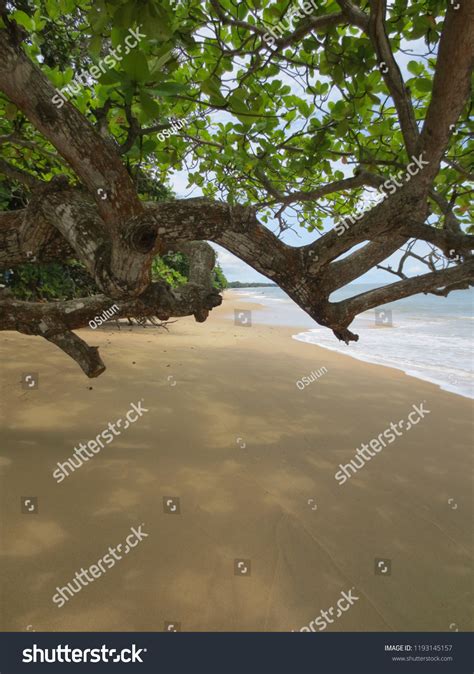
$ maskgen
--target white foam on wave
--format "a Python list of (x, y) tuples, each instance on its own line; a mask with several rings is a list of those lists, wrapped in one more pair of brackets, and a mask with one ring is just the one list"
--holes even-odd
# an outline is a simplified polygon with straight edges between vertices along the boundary
[[(360, 342), (343, 345), (327, 343), (330, 339), (323, 334), (321, 329), (314, 329), (293, 335), (293, 339), (307, 343), (314, 344), (323, 348), (346, 355), (361, 361), (394, 368), (402, 371), (406, 374), (437, 385), (443, 390), (473, 399), (474, 395), (473, 378), (471, 372), (455, 366), (455, 362), (441, 364), (437, 355), (439, 351), (439, 335), (437, 339), (437, 349), (430, 351), (429, 337), (425, 334), (415, 335), (410, 335), (410, 340), (403, 345), (402, 339), (406, 338), (399, 333), (397, 337), (382, 341), (380, 332), (395, 332), (396, 328), (380, 328), (376, 330), (368, 329), (358, 330), (364, 333), (360, 338)], [(413, 361), (413, 350), (415, 346), (424, 350), (425, 361), (417, 363)], [(374, 331), (378, 334), (377, 347), (383, 346), (386, 352), (385, 356), (374, 352), (375, 340), (370, 339), (370, 334)], [(466, 350), (466, 341), (458, 338), (454, 340), (458, 348), (453, 349), (454, 353), (458, 354), (460, 350)], [(451, 348), (453, 345), (453, 338), (450, 338)], [(450, 359), (456, 361), (458, 355)], [(440, 341), (448, 341), (446, 337)]]
[[(360, 340), (347, 346), (336, 339), (329, 329), (318, 326), (286, 295), (278, 288), (269, 287), (233, 291), (244, 299), (252, 299), (264, 305), (265, 309), (252, 311), (252, 321), (256, 323), (296, 326), (293, 339), (314, 344), (363, 361), (397, 369), (411, 376), (438, 385), (441, 389), (469, 398), (474, 399), (472, 339), (473, 335), (472, 314), (474, 291), (470, 290), (451, 294), (446, 298), (419, 296), (404, 299), (387, 306), (392, 312), (393, 326), (375, 326), (375, 311), (362, 312), (349, 328), (360, 336)], [(355, 286), (348, 295), (352, 296), (356, 290)]]

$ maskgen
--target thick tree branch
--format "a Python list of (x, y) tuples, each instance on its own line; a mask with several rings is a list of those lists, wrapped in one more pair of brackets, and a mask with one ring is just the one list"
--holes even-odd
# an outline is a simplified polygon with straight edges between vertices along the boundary
[(371, 11), (368, 26), (368, 32), (376, 52), (380, 70), (394, 102), (397, 112), (408, 155), (412, 157), (415, 153), (419, 134), (411, 99), (403, 80), (401, 72), (394, 57), (386, 30), (385, 24), (386, 0), (370, 0)]
[(141, 296), (131, 301), (115, 302), (112, 298), (102, 295), (52, 303), (37, 303), (14, 300), (7, 290), (0, 291), (0, 330), (16, 330), (25, 334), (41, 336), (55, 344), (75, 360), (89, 377), (96, 377), (106, 370), (96, 347), (91, 347), (71, 331), (86, 326), (98, 316), (104, 319), (104, 313), (113, 308), (112, 314), (115, 318), (135, 316), (146, 317), (156, 317), (165, 321), (171, 317), (193, 315), (198, 322), (205, 321), (211, 309), (221, 304), (222, 298), (212, 285), (212, 271), (215, 259), (215, 254), (211, 247), (203, 242), (184, 244), (190, 265), (190, 282), (173, 290), (166, 282), (152, 283)]
[(365, 12), (348, 0), (337, 0), (338, 3), (349, 22), (358, 27), (365, 32), (369, 29), (368, 28), (369, 19)]
[(474, 260), (469, 260), (463, 264), (396, 282), (358, 295), (349, 299), (333, 304), (332, 308), (339, 321), (345, 326), (349, 325), (357, 314), (387, 303), (420, 293), (427, 293), (449, 287), (453, 285), (467, 287), (474, 285)]
[(90, 346), (76, 334), (70, 331), (60, 331), (45, 335), (46, 339), (57, 346), (78, 363), (85, 374), (90, 378), (95, 378), (104, 372), (106, 368), (99, 354), (98, 347)]
[(404, 232), (411, 237), (426, 241), (435, 245), (449, 258), (452, 258), (459, 254), (468, 256), (474, 247), (474, 235), (465, 234), (459, 231), (452, 231), (448, 229), (439, 229), (422, 223), (414, 222), (409, 222), (404, 229)]
[[(0, 30), (0, 88), (56, 148), (87, 187), (95, 199), (100, 213), (105, 222), (115, 228), (142, 212), (142, 208), (131, 180), (115, 149), (109, 145), (78, 110), (68, 101), (61, 108), (54, 104), (53, 99), (59, 95), (48, 79), (37, 66), (30, 61), (16, 42), (13, 31)], [(105, 191), (107, 199), (100, 198)]]
[(469, 96), (470, 88), (470, 79), (474, 63), (474, 0), (463, 0), (455, 10), (449, 2), (439, 46), (431, 99), (419, 140), (417, 152), (421, 152), (429, 164), (419, 177), (426, 186), (430, 184), (438, 172), (440, 164), (449, 142), (450, 137)]

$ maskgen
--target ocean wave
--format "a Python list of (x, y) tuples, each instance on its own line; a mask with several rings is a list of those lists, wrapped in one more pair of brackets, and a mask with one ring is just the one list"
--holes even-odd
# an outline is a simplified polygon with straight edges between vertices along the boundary
[[(365, 344), (365, 348), (360, 346), (361, 342), (349, 346), (345, 346), (327, 343), (327, 338), (322, 335), (320, 328), (292, 335), (293, 339), (318, 346), (353, 358), (361, 361), (398, 369), (406, 374), (437, 385), (442, 389), (469, 398), (474, 398), (473, 376), (470, 370), (453, 366), (459, 363), (460, 353), (469, 360), (470, 352), (467, 340), (463, 340), (462, 345), (465, 349), (460, 349), (460, 341), (453, 343), (453, 339), (441, 341), (448, 341), (453, 351), (452, 357), (445, 356), (445, 364), (439, 363), (438, 349), (433, 350), (426, 335), (417, 335), (417, 339), (403, 343), (398, 340), (389, 344), (379, 342), (379, 346), (384, 346), (384, 354), (373, 353), (373, 344)], [(424, 352), (424, 363), (413, 359), (417, 357), (416, 347)], [(438, 336), (436, 346), (440, 347)]]

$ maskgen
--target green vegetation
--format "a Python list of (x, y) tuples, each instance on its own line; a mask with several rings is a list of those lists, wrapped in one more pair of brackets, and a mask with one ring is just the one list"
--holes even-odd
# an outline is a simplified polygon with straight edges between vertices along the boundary
[(228, 282), (227, 288), (244, 288), (265, 287), (277, 287), (277, 284), (272, 283), (252, 282), (245, 282), (236, 281), (232, 282)]
[[(19, 265), (14, 269), (0, 271), (3, 277), (2, 283), (11, 289), (13, 296), (20, 300), (39, 301), (64, 300), (96, 295), (100, 292), (82, 263), (72, 259), (63, 263), (55, 262), (38, 264), (34, 262)], [(188, 261), (182, 253), (173, 253), (159, 258), (155, 258), (152, 265), (152, 281), (164, 280), (174, 288), (187, 282), (189, 270)], [(214, 287), (221, 291), (227, 287), (227, 279), (218, 263), (214, 271), (215, 277)]]
[[(67, 300), (76, 298), (97, 295), (100, 291), (82, 263), (74, 259), (70, 259), (63, 262), (37, 263), (33, 261), (7, 269), (0, 269), (0, 283), (11, 289), (13, 296), (19, 300), (36, 301)], [(186, 283), (189, 275), (189, 263), (182, 253), (171, 253), (160, 258), (154, 258), (152, 265), (152, 281), (164, 280), (173, 287)], [(27, 202), (27, 191), (20, 185), (15, 185), (0, 175), (0, 211), (14, 210), (25, 206)], [(137, 176), (141, 194), (148, 201), (158, 201), (171, 200), (175, 197), (171, 190), (160, 183), (152, 180), (139, 170)], [(221, 291), (227, 287), (227, 280), (218, 262), (214, 270), (215, 280), (214, 287)]]

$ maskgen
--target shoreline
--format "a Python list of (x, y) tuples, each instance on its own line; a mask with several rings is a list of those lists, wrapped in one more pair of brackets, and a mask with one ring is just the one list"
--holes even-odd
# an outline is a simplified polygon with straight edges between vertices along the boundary
[[(345, 353), (337, 347), (332, 348), (330, 346), (312, 343), (319, 347), (362, 362), (381, 367), (392, 369), (401, 372), (407, 376), (433, 385), (443, 392), (453, 394), (469, 400), (474, 400), (474, 393), (470, 395), (454, 388), (450, 389), (447, 384), (442, 384), (426, 376), (424, 377), (412, 370), (406, 369), (387, 363), (381, 363), (364, 356), (352, 353)], [(292, 338), (303, 343), (310, 343), (303, 340), (299, 340), (297, 335), (293, 335)]]
[[(303, 326), (273, 323), (260, 323), (263, 325), (274, 325), (274, 327), (293, 327), (296, 332), (292, 338), (303, 343), (308, 343), (323, 349), (363, 362), (382, 367), (393, 369), (402, 372), (407, 376), (422, 381), (430, 383), (438, 387), (442, 391), (456, 395), (469, 400), (474, 400), (474, 386), (469, 393), (452, 384), (431, 378), (426, 374), (414, 371), (408, 364), (406, 367), (396, 365), (389, 362), (381, 362), (365, 354), (361, 354), (344, 350), (344, 345), (338, 342), (333, 346), (316, 342), (311, 342), (301, 337), (312, 332), (312, 327)], [(253, 302), (252, 305), (259, 311), (265, 311), (269, 309), (268, 305)], [(391, 328), (373, 326), (373, 329), (384, 330)], [(246, 289), (229, 289), (238, 292)], [(248, 288), (249, 292), (255, 289)], [(247, 303), (244, 298), (243, 303)]]

